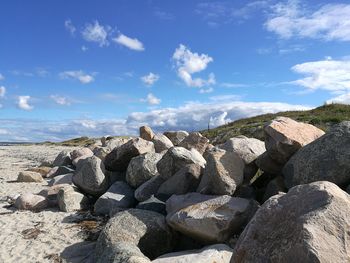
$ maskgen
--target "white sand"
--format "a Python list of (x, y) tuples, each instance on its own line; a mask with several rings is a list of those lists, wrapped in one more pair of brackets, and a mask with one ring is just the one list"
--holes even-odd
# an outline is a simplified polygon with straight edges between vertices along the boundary
[[(84, 242), (84, 237), (79, 227), (71, 221), (83, 216), (73, 213), (67, 213), (61, 212), (57, 209), (52, 209), (46, 210), (36, 213), (28, 211), (19, 211), (14, 208), (5, 208), (10, 204), (4, 201), (5, 197), (25, 193), (37, 193), (41, 190), (47, 187), (47, 182), (39, 183), (24, 183), (10, 182), (16, 180), (19, 172), (31, 167), (39, 166), (42, 161), (52, 161), (62, 149), (70, 149), (66, 147), (50, 146), (0, 146), (0, 256), (0, 263), (7, 263), (14, 262), (18, 263), (37, 262), (85, 262), (88, 255), (93, 249), (93, 243), (89, 242)], [(35, 227), (41, 231), (39, 235), (35, 238), (25, 238), (23, 231), (30, 232)], [(61, 256), (68, 260), (61, 260)]]

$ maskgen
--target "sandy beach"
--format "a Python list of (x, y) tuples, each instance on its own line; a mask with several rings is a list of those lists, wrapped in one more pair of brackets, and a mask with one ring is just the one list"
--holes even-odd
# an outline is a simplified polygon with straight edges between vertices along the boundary
[(57, 146), (0, 146), (0, 244), (0, 263), (23, 262), (86, 262), (90, 252), (92, 251), (93, 242), (85, 241), (87, 237), (81, 226), (76, 223), (87, 217), (87, 214), (69, 213), (62, 212), (57, 208), (51, 208), (40, 212), (20, 211), (10, 206), (8, 202), (6, 201), (8, 197), (14, 197), (24, 193), (37, 193), (48, 187), (46, 179), (43, 183), (17, 183), (15, 181), (19, 172), (39, 165), (43, 162), (52, 162), (58, 153), (64, 149), (72, 149), (72, 148)]

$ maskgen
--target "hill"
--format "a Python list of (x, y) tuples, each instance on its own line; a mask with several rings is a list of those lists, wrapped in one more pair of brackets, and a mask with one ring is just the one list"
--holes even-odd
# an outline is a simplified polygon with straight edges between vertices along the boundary
[(208, 130), (201, 131), (201, 133), (209, 139), (214, 145), (222, 143), (232, 137), (239, 135), (244, 135), (248, 137), (253, 137), (264, 140), (263, 129), (264, 124), (272, 120), (278, 116), (288, 117), (301, 122), (309, 123), (316, 126), (325, 131), (326, 131), (333, 125), (346, 120), (350, 120), (350, 105), (336, 104), (327, 104), (329, 105), (324, 105), (311, 110), (303, 111), (287, 111), (274, 114), (266, 114), (248, 118), (242, 119)]

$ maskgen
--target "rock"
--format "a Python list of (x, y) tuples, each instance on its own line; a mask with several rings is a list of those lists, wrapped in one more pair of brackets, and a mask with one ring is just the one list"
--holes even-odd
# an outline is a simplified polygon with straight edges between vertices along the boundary
[(150, 198), (145, 201), (139, 203), (136, 207), (138, 209), (153, 211), (161, 214), (166, 215), (166, 209), (165, 202), (164, 202), (153, 196), (150, 197)]
[(104, 162), (105, 158), (111, 151), (109, 148), (105, 147), (96, 147), (93, 151), (95, 156), (99, 158)]
[(67, 186), (70, 186), (67, 184), (58, 184), (60, 185), (55, 185), (48, 188), (42, 190), (37, 194), (46, 198), (48, 202), (48, 207), (54, 207), (58, 206), (58, 202), (57, 197), (59, 190)]
[(155, 134), (152, 140), (152, 142), (154, 143), (155, 151), (158, 153), (162, 153), (160, 152), (166, 151), (170, 148), (174, 146), (173, 144), (165, 135), (161, 134)]
[(345, 188), (350, 182), (350, 178), (349, 174), (350, 166), (349, 160), (350, 156), (350, 121), (345, 121), (334, 127), (326, 134), (313, 142), (303, 147), (290, 159), (283, 169), (283, 175), (285, 179), (286, 188), (290, 188), (299, 184), (303, 184), (323, 180), (332, 182)]
[(179, 143), (179, 146), (187, 149), (190, 150), (193, 148), (197, 150), (200, 154), (203, 154), (209, 144), (209, 140), (198, 132), (192, 132), (183, 140)]
[(23, 171), (18, 174), (17, 182), (43, 182), (43, 179), (41, 174), (36, 172), (24, 171)]
[(109, 185), (111, 185), (117, 181), (126, 181), (126, 172), (122, 172), (110, 171), (106, 170), (105, 173), (106, 178), (108, 179)]
[(224, 195), (226, 194), (231, 195), (235, 192), (236, 188), (242, 184), (243, 180), (243, 174), (245, 165), (242, 159), (238, 155), (237, 153), (232, 152), (228, 152), (224, 150), (220, 149), (213, 149), (207, 156), (207, 166), (205, 167), (201, 181), (196, 191), (205, 194)]
[(67, 173), (69, 174), (65, 174), (57, 176), (50, 180), (49, 184), (47, 185), (51, 186), (63, 184), (69, 184), (69, 185), (73, 184), (73, 183), (72, 179), (74, 174), (72, 173)]
[(126, 173), (126, 180), (130, 186), (136, 188), (138, 187), (150, 179), (158, 174), (157, 165), (158, 161), (162, 158), (162, 155), (158, 153), (146, 153), (132, 158), (128, 166)]
[(105, 165), (107, 170), (114, 171), (126, 171), (129, 163), (132, 158), (145, 153), (151, 152), (155, 152), (153, 143), (145, 140), (141, 138), (135, 138), (130, 140), (126, 143), (116, 148), (106, 156), (105, 161)]
[[(278, 117), (264, 126), (265, 140), (265, 144), (267, 152), (267, 155), (261, 157), (259, 162), (257, 164), (261, 164), (265, 166), (265, 170), (263, 166), (258, 166), (263, 170), (270, 173), (273, 171), (276, 175), (279, 171), (276, 172), (274, 168), (282, 167), (289, 160), (291, 156), (301, 148), (310, 143), (324, 134), (323, 131), (312, 125), (295, 121), (286, 117)], [(269, 168), (269, 165), (263, 163), (272, 163), (273, 168)]]
[(82, 148), (73, 150), (70, 154), (72, 162), (72, 163), (75, 167), (79, 160), (84, 159), (85, 159), (94, 155), (94, 153), (89, 148), (86, 147)]
[(255, 162), (258, 167), (263, 171), (271, 174), (276, 175), (280, 173), (284, 165), (284, 164), (279, 163), (271, 158), (268, 153), (269, 152), (265, 152), (257, 158)]
[(256, 190), (252, 185), (246, 184), (242, 184), (244, 185), (239, 186), (236, 190), (234, 194), (234, 197), (238, 197), (248, 199), (253, 199), (257, 200), (257, 195)]
[(111, 210), (115, 208), (124, 209), (133, 207), (136, 203), (134, 196), (134, 191), (127, 183), (120, 181), (114, 183), (95, 203), (94, 208), (95, 213), (99, 214), (108, 215)]
[(225, 263), (229, 262), (231, 258), (233, 253), (233, 249), (228, 246), (224, 244), (214, 244), (216, 245), (207, 246), (201, 249), (195, 250), (183, 251), (170, 253), (163, 255), (152, 261), (152, 263), (210, 263), (208, 262), (215, 263)]
[(145, 201), (151, 197), (152, 195), (156, 194), (161, 184), (164, 183), (165, 180), (161, 177), (159, 175), (153, 177), (149, 180), (137, 188), (134, 195), (137, 200), (141, 202)]
[(112, 150), (121, 146), (128, 142), (131, 139), (129, 138), (111, 138), (113, 139), (109, 139), (106, 143), (106, 148), (110, 150), (108, 151), (112, 151)]
[(89, 202), (87, 198), (81, 193), (77, 191), (77, 189), (72, 186), (65, 186), (58, 191), (57, 198), (58, 204), (61, 211), (67, 212), (71, 212), (84, 209), (87, 209)]
[(177, 146), (190, 134), (186, 131), (169, 131), (162, 133), (167, 137), (168, 137), (171, 142), (172, 142), (174, 146)]
[(97, 157), (93, 156), (88, 158), (81, 160), (80, 161), (76, 171), (73, 177), (73, 183), (84, 192), (91, 195), (95, 196), (99, 196), (106, 192), (109, 186), (108, 181), (105, 176), (105, 168), (103, 162)]
[(62, 150), (55, 159), (53, 163), (53, 166), (66, 166), (72, 164), (72, 162), (70, 156), (70, 152), (66, 150)]
[(75, 170), (69, 167), (65, 166), (55, 166), (57, 167), (53, 167), (46, 176), (46, 177), (51, 178), (53, 178), (57, 176), (66, 174), (70, 173), (74, 173)]
[(244, 173), (244, 177), (248, 180), (254, 177), (258, 169), (254, 161), (262, 154), (266, 151), (264, 142), (254, 138), (248, 138), (244, 136), (238, 136), (230, 139), (223, 144), (219, 145), (219, 148), (224, 149), (224, 150), (237, 153), (239, 157), (243, 160), (245, 164)]
[(350, 237), (350, 221), (349, 217), (350, 209), (350, 196), (343, 191), (334, 184), (326, 181), (320, 181), (314, 183), (296, 186), (290, 189), (287, 194), (276, 195), (267, 200), (260, 208), (240, 236), (235, 248), (235, 252), (231, 262), (334, 262), (350, 262), (350, 245), (348, 241)]
[(277, 177), (270, 181), (267, 186), (262, 201), (264, 202), (270, 198), (272, 196), (282, 193), (286, 191), (286, 188), (284, 184), (284, 178), (281, 176), (277, 176)]
[(202, 156), (196, 149), (188, 150), (182, 147), (171, 147), (157, 164), (157, 168), (160, 176), (166, 180), (168, 179), (187, 164), (197, 164), (202, 167), (204, 167), (206, 163), (205, 159)]
[(47, 175), (52, 168), (47, 166), (40, 166), (38, 167), (34, 167), (27, 169), (28, 171), (35, 172), (41, 174), (42, 177), (47, 177)]
[(14, 205), (17, 209), (26, 210), (31, 210), (38, 211), (44, 209), (48, 207), (48, 202), (46, 198), (42, 196), (38, 195), (30, 194), (32, 193), (26, 193), (28, 194), (23, 194), (18, 197), (15, 202)]
[(143, 126), (139, 128), (140, 132), (140, 137), (145, 140), (149, 141), (153, 141), (152, 140), (154, 136), (154, 133), (150, 127), (148, 126)]
[(158, 190), (158, 194), (164, 194), (168, 195), (177, 194), (177, 195), (184, 194), (190, 192), (195, 192), (199, 184), (201, 176), (201, 172), (202, 168), (197, 164), (190, 164), (185, 166), (179, 170), (172, 176), (161, 185)]
[[(120, 212), (110, 219), (100, 235), (97, 242), (95, 252), (97, 262), (102, 262), (106, 263), (113, 262), (131, 262), (130, 258), (134, 257), (147, 259), (148, 258), (153, 259), (172, 250), (172, 234), (171, 230), (166, 224), (164, 216), (155, 212), (145, 210), (133, 209), (128, 209), (130, 210)], [(142, 253), (138, 250), (134, 247), (138, 247)]]
[(166, 203), (167, 216), (166, 219), (168, 224), (174, 229), (205, 244), (208, 244), (218, 242), (223, 242), (229, 239), (232, 235), (240, 233), (259, 207), (257, 201), (231, 197), (226, 195), (222, 196), (203, 195), (198, 193), (190, 193), (185, 195), (173, 195)]

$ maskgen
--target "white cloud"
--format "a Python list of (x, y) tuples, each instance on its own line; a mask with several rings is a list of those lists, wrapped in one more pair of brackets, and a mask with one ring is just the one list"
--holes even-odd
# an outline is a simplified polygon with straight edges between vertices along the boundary
[(279, 3), (273, 6), (273, 10), (272, 14), (267, 21), (265, 25), (268, 30), (277, 34), (282, 38), (288, 39), (294, 37), (320, 39), (329, 40), (350, 41), (350, 24), (349, 20), (350, 14), (350, 4), (327, 4), (322, 6), (317, 10), (312, 12), (302, 5), (300, 0), (290, 0), (286, 3)]
[(33, 106), (29, 104), (29, 100), (32, 98), (29, 96), (19, 96), (18, 98), (17, 105), (19, 109), (20, 107), (20, 109), (28, 111), (33, 109), (34, 108)]
[(157, 105), (161, 103), (161, 99), (157, 98), (156, 96), (151, 93), (149, 93), (146, 98), (147, 99), (141, 99), (142, 102), (146, 102), (150, 105)]
[(298, 64), (292, 67), (292, 70), (297, 73), (305, 75), (305, 77), (294, 81), (290, 82), (292, 84), (299, 85), (312, 90), (320, 89), (332, 91), (350, 91), (350, 60), (331, 60), (329, 57), (328, 59), (319, 61), (309, 62)]
[(336, 103), (343, 104), (350, 104), (350, 93), (347, 93), (340, 95), (336, 97), (330, 99), (325, 102), (328, 104)]
[(109, 45), (108, 39), (108, 35), (111, 29), (109, 26), (104, 26), (100, 25), (98, 21), (94, 21), (94, 23), (92, 24), (88, 23), (82, 31), (82, 36), (86, 41), (90, 42), (94, 42), (98, 43), (100, 47), (106, 46)]
[(72, 78), (70, 79), (75, 79), (79, 80), (82, 84), (86, 84), (90, 83), (94, 81), (94, 77), (93, 74), (87, 74), (82, 71), (83, 70), (79, 70), (77, 71), (65, 71), (60, 73), (59, 76), (63, 79), (67, 79)]
[(0, 86), (0, 98), (3, 98), (5, 96), (6, 92), (6, 88), (4, 86)]
[(239, 83), (232, 83), (224, 82), (226, 83), (221, 83), (220, 86), (227, 88), (238, 88), (247, 87), (250, 85)]
[(155, 74), (151, 72), (149, 74), (141, 77), (141, 79), (145, 85), (150, 86), (151, 86), (156, 82), (159, 80), (160, 76), (157, 74)]
[(0, 135), (8, 135), (9, 133), (9, 131), (5, 129), (0, 128)]
[(61, 96), (57, 95), (51, 95), (50, 97), (56, 104), (63, 105), (67, 105), (67, 106), (71, 104), (71, 101), (66, 97)]
[(206, 89), (204, 88), (203, 88), (199, 90), (199, 93), (202, 94), (212, 93), (214, 90), (212, 87), (210, 87)]
[(123, 34), (120, 34), (115, 38), (112, 40), (119, 44), (124, 46), (132, 50), (139, 51), (144, 51), (145, 49), (142, 42), (135, 38), (131, 38)]
[(200, 78), (192, 78), (192, 74), (200, 72), (206, 69), (209, 63), (213, 61), (213, 58), (206, 54), (199, 55), (198, 53), (192, 53), (190, 49), (185, 46), (181, 44), (175, 51), (172, 58), (174, 62), (177, 69), (177, 73), (180, 78), (184, 81), (187, 86), (192, 87), (200, 87), (212, 85), (216, 83), (214, 74), (210, 73), (207, 80)]
[(67, 31), (68, 30), (72, 36), (73, 34), (74, 36), (76, 29), (76, 27), (75, 27), (70, 19), (66, 20), (65, 19), (64, 25)]
[(0, 81), (5, 79), (5, 78), (0, 72)]

